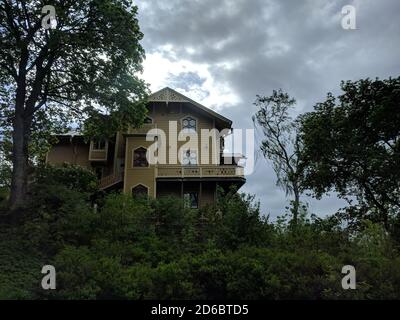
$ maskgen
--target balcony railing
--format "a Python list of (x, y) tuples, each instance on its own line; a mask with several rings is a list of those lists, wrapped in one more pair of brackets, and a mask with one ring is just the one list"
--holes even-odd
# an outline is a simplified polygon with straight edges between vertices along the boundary
[(123, 179), (123, 173), (117, 173), (119, 174), (114, 174), (101, 178), (99, 182), (99, 187), (100, 189), (104, 189), (122, 181)]
[(106, 161), (107, 159), (107, 150), (90, 150), (89, 153), (89, 160), (92, 161)]
[(235, 177), (244, 178), (244, 171), (243, 167), (237, 166), (159, 166), (157, 169), (157, 177), (163, 178), (172, 177), (180, 178), (197, 177)]

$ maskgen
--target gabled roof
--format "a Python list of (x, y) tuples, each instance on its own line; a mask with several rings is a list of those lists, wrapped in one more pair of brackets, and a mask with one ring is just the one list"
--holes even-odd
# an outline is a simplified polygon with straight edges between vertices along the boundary
[(184, 102), (189, 103), (209, 114), (211, 116), (218, 119), (226, 124), (230, 127), (232, 125), (232, 121), (212, 110), (191, 99), (180, 93), (168, 87), (166, 87), (154, 93), (153, 93), (148, 97), (148, 101), (153, 102)]
[(83, 136), (83, 134), (76, 128), (71, 128), (70, 130), (62, 133), (53, 133), (50, 135), (57, 136)]

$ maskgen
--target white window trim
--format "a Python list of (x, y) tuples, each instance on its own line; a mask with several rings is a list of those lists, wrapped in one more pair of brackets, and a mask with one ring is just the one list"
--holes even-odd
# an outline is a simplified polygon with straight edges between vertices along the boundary
[[(90, 141), (89, 152), (89, 161), (107, 161), (108, 157), (108, 150), (109, 144), (108, 139), (105, 139), (105, 149), (94, 149), (94, 140), (92, 140)], [(105, 154), (104, 158), (100, 159), (94, 158), (92, 158), (92, 152), (105, 152)]]
[(107, 151), (108, 149), (108, 140), (106, 139), (104, 139), (105, 143), (105, 145), (104, 149), (95, 149), (94, 147), (94, 143), (95, 145), (93, 138), (91, 141), (90, 147), (90, 151)]
[(196, 117), (190, 114), (186, 114), (185, 116), (180, 119), (180, 128), (182, 132), (184, 131), (182, 130), (187, 130), (187, 129), (183, 127), (183, 121), (187, 118), (191, 118), (196, 121), (196, 127), (194, 132), (192, 131), (188, 131), (184, 132), (186, 134), (191, 134), (198, 133), (199, 121), (200, 120)]

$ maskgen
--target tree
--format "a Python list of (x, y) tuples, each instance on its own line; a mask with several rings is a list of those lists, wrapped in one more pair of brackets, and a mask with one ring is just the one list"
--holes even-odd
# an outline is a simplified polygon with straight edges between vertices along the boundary
[(292, 120), (289, 114), (290, 109), (295, 105), (295, 100), (281, 90), (278, 91), (274, 90), (272, 95), (268, 97), (258, 95), (255, 104), (259, 109), (253, 117), (253, 121), (255, 125), (261, 128), (263, 136), (260, 148), (264, 156), (271, 161), (277, 177), (277, 185), (283, 188), (287, 195), (292, 193), (294, 197), (292, 209), (293, 223), (297, 222), (300, 206), (300, 196), (303, 191), (302, 184), (302, 166), (300, 157), (302, 145), (298, 134), (299, 128), (297, 122)]
[(301, 132), (304, 143), (303, 156), (306, 160), (305, 177), (305, 185), (314, 191), (316, 196), (321, 197), (324, 193), (334, 190), (341, 196), (351, 201), (355, 197), (358, 203), (349, 207), (348, 212), (352, 218), (366, 218), (383, 223), (388, 229), (390, 217), (400, 213), (400, 78), (384, 80), (364, 80), (341, 82), (341, 89), (345, 92), (336, 99), (330, 92), (325, 101), (316, 105), (315, 110), (302, 116)]
[[(29, 149), (31, 143), (36, 136), (43, 139), (42, 130), (52, 131), (52, 124), (58, 121), (64, 124), (71, 120), (79, 121), (91, 116), (96, 116), (102, 111), (110, 116), (107, 125), (109, 131), (125, 128), (129, 125), (138, 125), (143, 120), (145, 111), (144, 100), (147, 93), (147, 86), (136, 74), (141, 71), (141, 63), (144, 57), (144, 51), (139, 43), (142, 37), (136, 16), (137, 8), (125, 0), (68, 0), (46, 1), (32, 0), (28, 1), (2, 0), (0, 4), (0, 119), (2, 127), (12, 131), (12, 159), (13, 169), (11, 186), (10, 205), (11, 209), (18, 208), (24, 201), (27, 189), (27, 180)], [(51, 24), (48, 15), (41, 17), (40, 13), (45, 5), (52, 5), (55, 9), (57, 25)]]
[(5, 148), (4, 143), (5, 142), (0, 140), (0, 187), (7, 187), (9, 188), (11, 184), (11, 167), (10, 163), (7, 158), (4, 150)]

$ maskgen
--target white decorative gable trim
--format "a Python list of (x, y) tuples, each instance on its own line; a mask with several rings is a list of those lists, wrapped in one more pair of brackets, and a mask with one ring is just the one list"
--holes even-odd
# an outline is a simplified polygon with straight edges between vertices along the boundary
[(188, 98), (187, 98), (183, 95), (167, 87), (155, 93), (154, 93), (150, 96), (148, 100), (150, 101), (161, 102), (167, 102), (165, 103), (172, 102), (190, 102)]
[(170, 102), (184, 102), (189, 103), (193, 105), (206, 112), (212, 116), (217, 118), (225, 122), (230, 128), (232, 121), (226, 118), (212, 110), (200, 104), (193, 100), (174, 90), (168, 87), (160, 90), (152, 94), (148, 98), (148, 102), (166, 102), (167, 104)]

